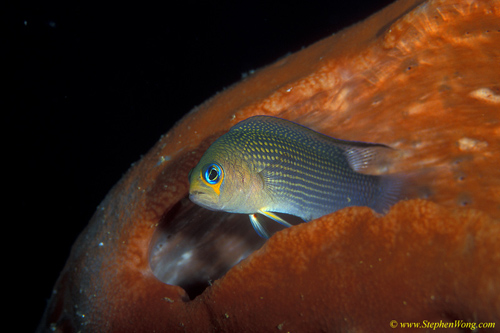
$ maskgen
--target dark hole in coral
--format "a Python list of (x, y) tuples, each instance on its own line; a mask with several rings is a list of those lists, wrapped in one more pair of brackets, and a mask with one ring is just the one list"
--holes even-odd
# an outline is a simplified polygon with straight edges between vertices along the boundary
[(410, 189), (407, 190), (408, 192), (407, 198), (410, 199), (417, 198), (424, 199), (428, 200), (432, 198), (435, 194), (432, 188), (428, 186), (418, 184), (420, 185), (416, 185)]
[[(232, 267), (263, 245), (266, 240), (258, 236), (252, 227), (247, 215), (211, 211), (194, 204), (186, 197), (180, 201), (163, 216), (152, 240), (150, 246), (149, 260), (152, 271), (157, 278), (165, 283), (182, 287), (192, 299), (203, 292), (213, 281), (221, 277)], [(265, 225), (273, 233), (284, 228), (277, 223), (268, 220)], [(296, 224), (301, 220), (295, 217), (279, 214), (292, 224)]]
[(471, 204), (472, 204), (472, 198), (469, 193), (460, 193), (458, 196), (457, 200), (459, 205), (462, 206), (467, 206)]
[(466, 174), (462, 171), (459, 170), (455, 171), (455, 179), (460, 182), (464, 181), (466, 178)]

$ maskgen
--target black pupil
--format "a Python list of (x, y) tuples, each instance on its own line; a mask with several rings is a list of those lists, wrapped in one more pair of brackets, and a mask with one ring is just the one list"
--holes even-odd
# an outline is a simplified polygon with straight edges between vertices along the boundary
[(217, 179), (218, 175), (218, 173), (216, 169), (212, 167), (209, 173), (208, 177), (210, 181), (213, 181)]

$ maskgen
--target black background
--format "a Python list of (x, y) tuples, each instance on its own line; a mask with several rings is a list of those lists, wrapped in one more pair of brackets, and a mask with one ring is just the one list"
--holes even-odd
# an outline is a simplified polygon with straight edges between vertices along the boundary
[(294, 52), (361, 20), (387, 5), (390, 1), (331, 0), (327, 1), (279, 2), (251, 2), (217, 1), (173, 3), (159, 2), (154, 5), (134, 3), (125, 4), (57, 3), (20, 4), (3, 10), (0, 15), (5, 34), (1, 42), (2, 53), (8, 57), (4, 62), (2, 77), (7, 84), (2, 100), (3, 152), (2, 164), (6, 166), (4, 191), (9, 199), (4, 208), (4, 255), (7, 275), (13, 279), (7, 288), (16, 292), (10, 308), (24, 319), (18, 322), (23, 331), (33, 331), (39, 320), (54, 283), (68, 256), (72, 243), (91, 217), (97, 205), (133, 162), (139, 160), (174, 123), (190, 110), (224, 88), (240, 80), (243, 73), (267, 65), (290, 52)]

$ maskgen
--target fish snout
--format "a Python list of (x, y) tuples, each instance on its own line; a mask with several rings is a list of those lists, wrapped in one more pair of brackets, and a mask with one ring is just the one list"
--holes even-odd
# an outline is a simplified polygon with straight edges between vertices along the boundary
[(189, 197), (192, 201), (192, 199), (197, 197), (204, 194), (202, 193), (204, 192), (196, 191), (190, 191), (189, 193)]
[(189, 199), (194, 203), (208, 209), (213, 210), (217, 210), (217, 198), (216, 198), (208, 193), (203, 191), (197, 190), (190, 190), (189, 195)]

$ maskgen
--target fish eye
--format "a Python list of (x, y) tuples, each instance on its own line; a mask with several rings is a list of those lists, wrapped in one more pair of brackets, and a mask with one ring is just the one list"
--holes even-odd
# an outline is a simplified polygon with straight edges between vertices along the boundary
[(203, 174), (204, 180), (208, 183), (212, 185), (217, 183), (221, 180), (222, 176), (222, 171), (220, 166), (216, 164), (212, 164), (208, 165)]

